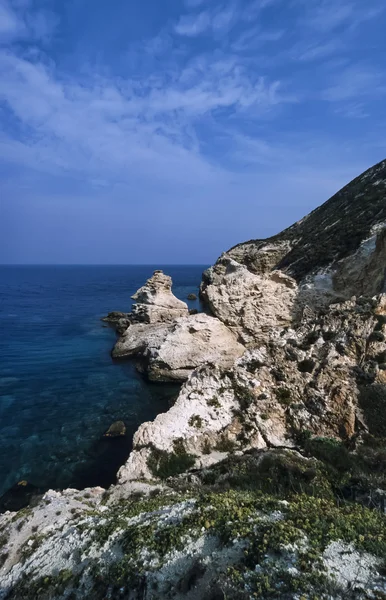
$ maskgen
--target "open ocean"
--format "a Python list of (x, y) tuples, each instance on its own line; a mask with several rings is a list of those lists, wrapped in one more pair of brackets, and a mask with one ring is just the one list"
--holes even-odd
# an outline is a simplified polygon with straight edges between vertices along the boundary
[[(157, 268), (172, 276), (174, 294), (188, 303), (189, 307), (199, 309), (199, 302), (187, 302), (187, 295), (192, 292), (197, 294), (202, 272), (207, 266), (157, 266), (0, 266), (0, 495), (17, 482), (24, 479), (41, 488), (85, 487), (92, 485), (107, 486), (115, 481), (115, 474), (130, 452), (133, 433), (140, 424), (167, 410), (171, 399), (178, 393), (179, 386), (147, 383), (137, 372), (132, 362), (113, 362), (110, 353), (116, 337), (115, 332), (99, 319), (112, 310), (130, 311), (131, 296)], [(117, 440), (101, 439), (104, 432), (115, 420), (123, 420), (127, 427), (127, 437)]]

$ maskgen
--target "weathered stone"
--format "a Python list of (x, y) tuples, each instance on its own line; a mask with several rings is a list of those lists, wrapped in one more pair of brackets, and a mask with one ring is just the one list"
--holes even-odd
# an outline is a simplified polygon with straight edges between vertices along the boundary
[(297, 285), (295, 280), (277, 270), (264, 275), (253, 273), (245, 266), (224, 255), (205, 275), (205, 283), (202, 289), (203, 300), (207, 303), (213, 314), (239, 335), (242, 342), (249, 345), (255, 345), (267, 336), (272, 329), (288, 325), (292, 322), (293, 314), (293, 307), (297, 294)]
[(187, 304), (175, 297), (171, 291), (172, 283), (171, 277), (167, 276), (161, 271), (155, 271), (153, 275), (131, 298), (136, 301), (132, 308), (132, 315), (134, 320), (138, 322), (149, 323), (169, 322), (177, 318), (188, 314), (188, 308)]
[(146, 363), (146, 371), (150, 379), (161, 381), (185, 381), (195, 368), (206, 363), (210, 363), (228, 367), (243, 353), (244, 347), (238, 343), (234, 335), (221, 321), (205, 314), (198, 314), (179, 318), (174, 323), (138, 324), (132, 325), (117, 342), (113, 352), (114, 357), (127, 357), (140, 355)]

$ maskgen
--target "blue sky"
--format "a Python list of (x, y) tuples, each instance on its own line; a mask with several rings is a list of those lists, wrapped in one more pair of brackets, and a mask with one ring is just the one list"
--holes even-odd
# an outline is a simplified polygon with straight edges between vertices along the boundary
[(386, 4), (381, 0), (211, 0), (0, 0), (0, 182), (1, 188), (0, 263), (212, 263), (223, 250), (243, 240), (271, 235), (308, 213), (356, 175), (386, 156)]

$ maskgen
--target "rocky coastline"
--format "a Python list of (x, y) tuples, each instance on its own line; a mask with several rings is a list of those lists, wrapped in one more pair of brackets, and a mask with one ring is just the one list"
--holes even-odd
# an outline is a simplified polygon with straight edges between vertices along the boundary
[(49, 491), (25, 510), (0, 514), (0, 599), (47, 598), (95, 598), (224, 600), (253, 598), (316, 599), (380, 599), (386, 597), (386, 283), (386, 160), (365, 172), (301, 221), (268, 240), (251, 240), (226, 251), (204, 274), (199, 295), (206, 312), (191, 314), (187, 304), (173, 295), (171, 278), (159, 270), (135, 294), (131, 313), (113, 312), (103, 319), (116, 329), (118, 338), (111, 355), (116, 360), (134, 359), (138, 370), (153, 382), (181, 382), (181, 391), (172, 407), (136, 430), (130, 457), (118, 472), (116, 485), (108, 489)]

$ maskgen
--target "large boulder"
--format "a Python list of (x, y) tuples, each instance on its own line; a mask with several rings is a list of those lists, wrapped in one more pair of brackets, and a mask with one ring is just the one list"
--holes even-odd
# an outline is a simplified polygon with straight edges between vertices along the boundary
[(185, 381), (188, 377), (198, 366), (208, 363), (225, 367), (231, 367), (236, 358), (242, 355), (245, 349), (237, 340), (234, 334), (219, 320), (206, 314), (198, 314), (178, 318), (173, 323), (132, 324), (117, 342), (113, 350), (113, 358), (126, 358), (136, 356), (142, 360), (141, 364), (151, 380), (164, 381)]

